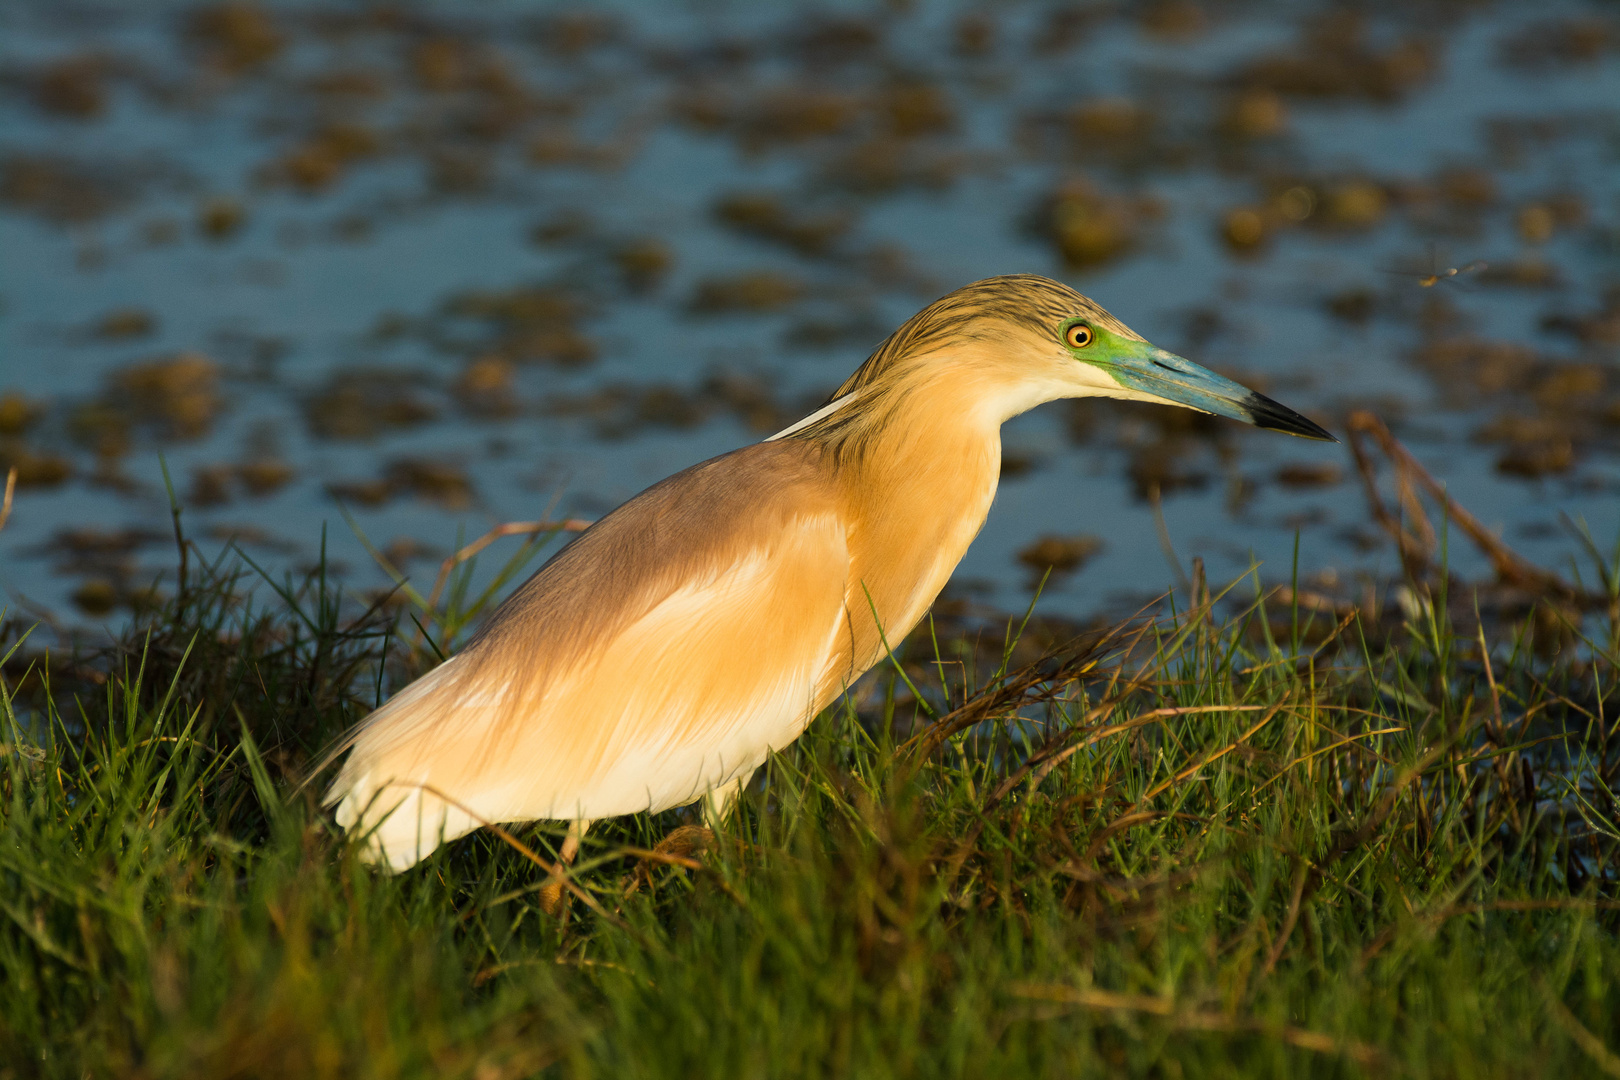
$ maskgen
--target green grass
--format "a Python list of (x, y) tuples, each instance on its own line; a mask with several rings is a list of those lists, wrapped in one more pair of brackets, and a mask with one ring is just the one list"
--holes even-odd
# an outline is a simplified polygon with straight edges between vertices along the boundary
[[(717, 840), (681, 812), (611, 822), (592, 832), (574, 880), (589, 898), (553, 919), (536, 902), (546, 870), (487, 830), (453, 844), (402, 877), (382, 877), (359, 861), (299, 779), (322, 747), (432, 653), (389, 607), (363, 611), (319, 575), (249, 599), (250, 580), (226, 560), (199, 568), (194, 554), (185, 588), (118, 650), (77, 659), (14, 648), (6, 664), (0, 768), (0, 1076), (286, 1077), (1101, 1076), (1578, 1076), (1620, 1071), (1616, 863), (1615, 626), (1583, 641), (1530, 616), (1458, 631), (1443, 614), (1389, 628), (1225, 602), (1076, 644), (1008, 671), (1003, 650), (945, 638), (938, 664), (927, 632), (912, 638), (905, 675), (861, 712), (840, 705), (769, 766)], [(561, 830), (522, 825), (512, 835), (546, 854)]]

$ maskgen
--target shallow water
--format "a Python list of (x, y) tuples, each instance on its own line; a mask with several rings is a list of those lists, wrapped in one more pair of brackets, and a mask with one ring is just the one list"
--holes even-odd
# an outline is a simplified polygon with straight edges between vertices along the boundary
[[(1534, 561), (1565, 566), (1578, 548), (1559, 515), (1585, 521), (1601, 541), (1620, 531), (1620, 21), (1602, 3), (1365, 5), (1359, 22), (1321, 22), (1335, 5), (1162, 3), (1066, 9), (1024, 3), (792, 9), (711, 3), (593, 16), (547, 5), (275, 5), (254, 9), (8, 4), (0, 23), (0, 391), (0, 460), (22, 465), (25, 482), (0, 541), (0, 582), (17, 602), (69, 624), (116, 623), (173, 557), (160, 454), (205, 550), (232, 536), (267, 566), (307, 565), (321, 542), (362, 586), (384, 582), (340, 512), (429, 583), (441, 555), (500, 521), (601, 513), (662, 476), (771, 432), (810, 410), (900, 321), (940, 293), (989, 274), (1036, 271), (1066, 279), (1156, 343), (1233, 374), (1340, 432), (1351, 408), (1372, 407), (1473, 512)], [(1100, 536), (1101, 551), (1048, 583), (1041, 609), (1073, 616), (1135, 604), (1176, 580), (1154, 522), (1154, 489), (1179, 563), (1200, 555), (1217, 581), (1260, 561), (1268, 578), (1287, 579), (1298, 534), (1302, 572), (1328, 592), (1398, 571), (1394, 550), (1371, 530), (1348, 450), (1124, 403), (1047, 406), (1006, 426), (1009, 467), (987, 526), (957, 573), (956, 591), (1007, 611), (1027, 604), (1039, 537)], [(1456, 543), (1452, 563), (1477, 577), (1486, 563)]]

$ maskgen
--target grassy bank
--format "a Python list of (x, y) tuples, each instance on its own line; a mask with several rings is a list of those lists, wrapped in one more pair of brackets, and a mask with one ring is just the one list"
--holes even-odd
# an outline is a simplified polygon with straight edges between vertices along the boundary
[(1465, 598), (1415, 605), (1404, 625), (1260, 602), (1250, 581), (1216, 604), (1079, 638), (1026, 664), (990, 639), (908, 643), (905, 680), (826, 716), (770, 767), (718, 839), (682, 812), (622, 820), (592, 831), (562, 920), (541, 911), (542, 865), (561, 832), (524, 825), (507, 841), (480, 831), (399, 878), (380, 877), (357, 860), (298, 780), (320, 747), (432, 654), (410, 621), (342, 599), (320, 576), (273, 591), (225, 563), (199, 568), (193, 555), (185, 587), (118, 651), (75, 659), (14, 646), (6, 664), (0, 814), (0, 1075), (201, 1077), (1182, 1076), (1576, 1076), (1620, 1071), (1616, 863), (1615, 626), (1591, 641), (1534, 612), (1473, 624)]

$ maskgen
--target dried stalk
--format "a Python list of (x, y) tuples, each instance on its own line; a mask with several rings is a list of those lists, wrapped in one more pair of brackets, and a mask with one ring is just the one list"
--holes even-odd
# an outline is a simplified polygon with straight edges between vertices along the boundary
[(427, 599), (427, 608), (431, 611), (435, 608), (442, 591), (455, 567), (475, 556), (496, 540), (511, 535), (537, 535), (544, 532), (582, 532), (594, 523), (586, 519), (570, 518), (559, 521), (513, 522), (500, 525), (463, 547), (443, 561), (433, 587)]
[[(1396, 541), (1407, 575), (1416, 582), (1426, 578), (1438, 541), (1415, 490), (1420, 487), (1443, 508), (1448, 518), (1464, 531), (1491, 561), (1501, 581), (1540, 592), (1573, 597), (1577, 592), (1556, 575), (1533, 565), (1488, 530), (1475, 516), (1459, 504), (1392, 434), (1382, 420), (1370, 412), (1357, 409), (1348, 419), (1350, 443), (1373, 517)], [(1413, 528), (1409, 529), (1389, 511), (1377, 489), (1375, 465), (1363, 442), (1369, 436), (1376, 442), (1395, 469), (1398, 499)]]
[(3, 529), (11, 514), (15, 489), (19, 473), (17, 466), (9, 468), (3, 496), (0, 500), (0, 529)]

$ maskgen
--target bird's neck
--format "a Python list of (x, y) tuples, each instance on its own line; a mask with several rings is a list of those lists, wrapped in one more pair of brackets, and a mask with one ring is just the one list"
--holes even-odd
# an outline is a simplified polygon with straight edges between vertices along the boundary
[(863, 436), (860, 452), (839, 469), (850, 528), (852, 573), (847, 600), (852, 620), (854, 666), (861, 670), (881, 657), (884, 640), (893, 647), (916, 625), (946, 583), (985, 521), (996, 491), (1001, 459), (1000, 424), (1004, 417), (999, 406), (986, 407), (984, 389), (971, 381), (935, 378), (898, 388), (887, 411)]

